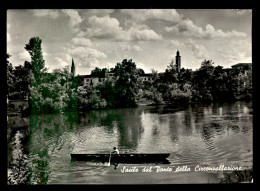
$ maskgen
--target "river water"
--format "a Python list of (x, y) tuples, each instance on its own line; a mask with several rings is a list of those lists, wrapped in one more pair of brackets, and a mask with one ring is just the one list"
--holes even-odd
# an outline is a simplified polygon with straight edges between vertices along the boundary
[[(80, 113), (52, 114), (34, 115), (30, 117), (29, 156), (30, 184), (42, 183), (53, 184), (151, 184), (164, 183), (168, 184), (175, 183), (217, 183), (224, 174), (220, 171), (195, 171), (195, 167), (216, 167), (220, 165), (240, 167), (244, 169), (252, 167), (253, 153), (253, 145), (252, 141), (253, 127), (252, 102), (234, 102), (192, 106), (177, 109), (165, 106), (157, 108), (152, 106), (140, 106), (136, 108), (103, 110)], [(170, 164), (119, 164), (116, 169), (113, 165), (108, 166), (108, 163), (73, 163), (70, 159), (70, 153), (109, 153), (115, 145), (121, 153), (127, 152), (136, 153), (159, 153), (166, 152), (171, 154), (168, 159)], [(143, 167), (151, 168), (153, 172), (142, 172)], [(128, 172), (123, 170), (136, 168), (139, 172)], [(163, 168), (171, 171), (155, 172)], [(175, 172), (178, 167), (185, 172)]]

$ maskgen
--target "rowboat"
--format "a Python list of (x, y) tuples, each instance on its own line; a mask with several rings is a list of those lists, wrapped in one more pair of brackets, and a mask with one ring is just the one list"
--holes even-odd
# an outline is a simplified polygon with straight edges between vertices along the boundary
[(121, 163), (131, 164), (148, 163), (160, 163), (169, 164), (169, 162), (166, 158), (170, 156), (170, 154), (168, 153), (155, 153), (143, 154), (131, 153), (127, 153), (125, 154), (78, 154), (70, 154), (71, 158), (71, 161), (82, 161), (101, 162)]

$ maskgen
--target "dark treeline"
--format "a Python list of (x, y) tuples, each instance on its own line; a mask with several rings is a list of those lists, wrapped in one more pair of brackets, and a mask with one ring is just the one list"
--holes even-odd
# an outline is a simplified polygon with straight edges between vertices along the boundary
[(39, 37), (32, 37), (25, 46), (31, 57), (31, 62), (25, 61), (24, 66), (18, 66), (13, 69), (12, 65), (8, 60), (11, 55), (7, 55), (7, 72), (8, 95), (10, 99), (20, 99), (28, 96), (32, 112), (37, 113), (42, 111), (47, 112), (61, 112), (81, 110), (110, 108), (131, 107), (135, 107), (141, 98), (151, 101), (156, 105), (163, 104), (169, 104), (180, 105), (192, 103), (203, 102), (229, 101), (245, 99), (252, 99), (252, 70), (229, 69), (225, 69), (221, 66), (215, 66), (211, 60), (204, 60), (198, 70), (194, 71), (182, 68), (179, 73), (175, 71), (175, 68), (172, 61), (167, 67), (164, 73), (159, 73), (152, 69), (152, 81), (146, 81), (142, 82), (140, 76), (144, 74), (143, 70), (136, 67), (136, 64), (131, 60), (124, 59), (121, 63), (117, 63), (114, 68), (110, 69), (104, 68), (96, 68), (91, 71), (91, 77), (105, 78), (106, 73), (111, 72), (115, 75), (111, 78), (107, 78), (96, 86), (89, 86), (77, 83), (79, 76), (75, 76), (69, 67), (54, 70), (52, 73), (48, 73), (42, 54), (41, 44), (42, 42)]
[[(137, 105), (141, 97), (151, 101), (156, 105), (165, 104), (172, 104), (176, 106), (180, 106), (191, 103), (205, 103), (221, 101), (248, 100), (252, 99), (252, 71), (248, 69), (245, 75), (245, 70), (235, 69), (225, 69), (221, 66), (214, 66), (214, 63), (210, 60), (204, 60), (198, 70), (194, 71), (182, 68), (179, 73), (176, 72), (172, 62), (171, 62), (163, 74), (152, 69), (152, 81), (147, 81), (141, 82), (140, 75), (144, 74), (143, 70), (137, 68), (133, 61), (124, 59), (122, 63), (118, 63), (115, 68), (110, 71), (115, 74), (113, 79), (107, 80), (94, 87), (85, 86), (81, 86), (78, 93), (79, 97), (79, 105), (84, 109), (95, 109), (125, 107), (133, 107)], [(101, 69), (97, 68), (91, 72), (96, 74), (94, 76), (104, 76), (104, 71), (109, 72), (106, 68)]]

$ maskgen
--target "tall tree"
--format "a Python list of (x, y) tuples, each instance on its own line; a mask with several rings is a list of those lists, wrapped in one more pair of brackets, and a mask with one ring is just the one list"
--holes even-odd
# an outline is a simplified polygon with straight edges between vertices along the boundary
[(41, 48), (42, 40), (38, 37), (34, 37), (29, 40), (28, 44), (25, 45), (25, 48), (29, 53), (31, 57), (32, 71), (34, 81), (33, 79), (32, 83), (34, 83), (35, 81), (36, 84), (39, 83), (43, 73), (46, 72), (47, 69), (45, 67), (45, 62), (43, 58), (42, 47)]
[(139, 77), (138, 73), (138, 69), (136, 68), (136, 64), (130, 59), (131, 60), (124, 59), (121, 63), (117, 63), (117, 64), (114, 70), (115, 72), (116, 80), (115, 84), (116, 96), (116, 100), (118, 100), (118, 106), (121, 107), (129, 107), (136, 106), (139, 99), (140, 82), (138, 78)]

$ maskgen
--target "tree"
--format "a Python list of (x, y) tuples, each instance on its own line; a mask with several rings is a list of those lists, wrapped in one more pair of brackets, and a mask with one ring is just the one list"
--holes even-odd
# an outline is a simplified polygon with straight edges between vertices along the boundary
[(179, 81), (181, 89), (183, 89), (184, 85), (187, 84), (191, 84), (192, 75), (192, 71), (188, 69), (185, 70), (183, 67), (180, 71), (179, 78), (178, 76), (179, 80), (177, 81)]
[(18, 98), (22, 99), (29, 95), (30, 76), (30, 74), (31, 66), (29, 62), (25, 61), (24, 66), (20, 65), (15, 67), (15, 70), (13, 72), (15, 79), (14, 94), (18, 96), (15, 97)]
[(178, 72), (177, 74), (176, 69), (174, 64), (174, 60), (172, 60), (167, 67), (167, 70), (166, 68), (164, 75), (163, 73), (162, 80), (161, 78), (162, 83), (166, 83), (169, 84), (174, 83), (178, 81)]
[(166, 85), (167, 87), (167, 84), (163, 84), (160, 82), (160, 78), (158, 72), (156, 70), (152, 69), (152, 75), (153, 81), (148, 89), (144, 91), (144, 97), (152, 101), (153, 101), (153, 102), (157, 107), (158, 105), (163, 103), (163, 97), (162, 99), (163, 94), (159, 91), (162, 86), (162, 85)]
[(106, 68), (103, 68), (101, 69), (97, 67), (95, 69), (91, 71), (91, 76), (100, 78), (104, 78), (105, 77), (105, 73), (106, 73), (110, 71)]
[(43, 73), (46, 72), (47, 69), (45, 67), (45, 62), (43, 58), (42, 50), (41, 46), (42, 40), (38, 37), (34, 37), (29, 40), (28, 44), (25, 45), (25, 48), (29, 53), (31, 57), (32, 70), (32, 74), (34, 75), (32, 79), (33, 79), (33, 84), (36, 83), (35, 85), (37, 85), (39, 83)]
[(114, 70), (116, 79), (115, 84), (115, 99), (118, 100), (118, 107), (131, 107), (136, 106), (139, 99), (139, 91), (141, 83), (138, 78), (139, 77), (138, 73), (138, 69), (136, 67), (135, 63), (133, 63), (131, 58), (130, 60), (124, 59), (121, 63), (117, 63), (117, 64)]
[(6, 55), (7, 71), (7, 94), (9, 95), (14, 86), (14, 80), (13, 69), (12, 64), (7, 60), (12, 56), (8, 54)]
[(200, 66), (199, 70), (195, 71), (192, 78), (193, 84), (192, 82), (193, 93), (192, 91), (194, 101), (213, 101), (212, 94), (211, 96), (212, 82), (212, 78), (214, 70), (214, 65), (213, 67), (214, 62), (211, 61), (213, 60), (204, 60), (201, 64), (201, 68)]

